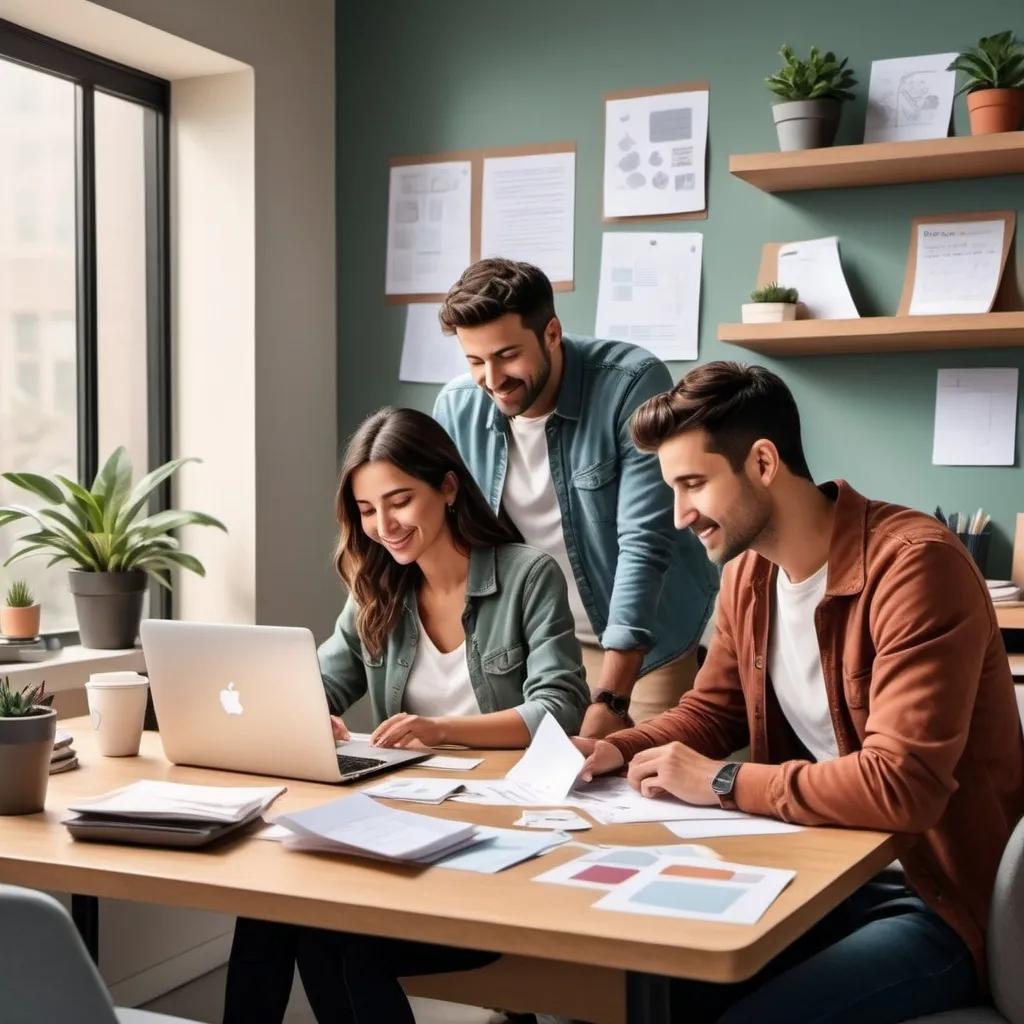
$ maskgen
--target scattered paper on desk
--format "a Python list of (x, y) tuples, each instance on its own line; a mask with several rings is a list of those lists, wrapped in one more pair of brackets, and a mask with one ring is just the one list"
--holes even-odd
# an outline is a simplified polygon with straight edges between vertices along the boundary
[(549, 833), (541, 834), (481, 826), (476, 829), (476, 837), (479, 841), (467, 848), (445, 856), (435, 861), (434, 866), (490, 874), (497, 873), (524, 861), (540, 855), (567, 842), (569, 837), (563, 834)]
[(483, 763), (484, 758), (473, 758), (437, 755), (420, 763), (419, 768), (453, 771), (469, 771)]
[(295, 834), (290, 830), (282, 826), (275, 824), (268, 824), (263, 828), (254, 833), (252, 837), (258, 839), (273, 841), (283, 841)]
[(699, 233), (658, 233), (606, 232), (603, 236), (595, 336), (604, 339), (626, 341), (643, 347), (662, 360), (692, 360), (698, 357), (699, 317), (703, 236)]
[(634, 877), (641, 871), (667, 856), (696, 858), (712, 860), (720, 859), (714, 851), (706, 847), (693, 845), (675, 845), (660, 847), (622, 847), (600, 848), (549, 870), (533, 879), (541, 882), (609, 891)]
[(617, 824), (687, 820), (721, 821), (734, 820), (749, 817), (741, 812), (725, 810), (717, 806), (698, 806), (685, 803), (669, 796), (653, 798), (645, 797), (630, 785), (627, 779), (620, 776), (594, 778), (590, 783), (581, 783), (575, 787), (567, 803), (584, 811), (600, 824)]
[(720, 862), (712, 864), (695, 858), (660, 858), (656, 863), (639, 871), (634, 877), (619, 884), (595, 904), (596, 908), (638, 914), (685, 918), (735, 924), (755, 924), (795, 876), (794, 871)]
[(285, 790), (284, 786), (262, 787), (224, 787), (182, 784), (164, 781), (140, 780), (131, 785), (96, 796), (79, 798), (67, 809), (77, 813), (136, 819), (140, 818), (238, 823), (265, 809)]
[(573, 282), (574, 271), (575, 151), (485, 158), (483, 166), (483, 188), (481, 226), (481, 258), (498, 256), (530, 263), (540, 268), (552, 282)]
[(1002, 219), (953, 221), (944, 223), (918, 223), (917, 230), (913, 288), (909, 308), (909, 315), (958, 314), (981, 314), (991, 311), (1000, 284), (1004, 263), (1003, 247), (1006, 224)]
[(274, 822), (287, 828), (314, 848), (401, 861), (416, 861), (441, 855), (474, 840), (476, 829), (472, 824), (427, 816), (383, 806), (362, 792), (298, 812), (279, 815)]
[(535, 829), (544, 829), (568, 831), (578, 831), (589, 830), (592, 826), (588, 821), (572, 810), (552, 808), (543, 810), (525, 810), (521, 816), (514, 824), (516, 826)]
[(471, 261), (471, 161), (453, 161), (395, 166), (390, 167), (386, 281), (386, 295), (444, 295)]
[(948, 136), (956, 84), (956, 72), (945, 70), (958, 54), (949, 53), (873, 61), (871, 66), (864, 142), (869, 143), (944, 138)]
[(665, 822), (665, 827), (680, 839), (698, 839), (737, 836), (770, 835), (803, 831), (801, 826), (768, 818), (751, 816), (747, 818), (723, 821), (707, 820), (697, 820)]
[(434, 804), (441, 804), (450, 796), (462, 788), (462, 782), (445, 779), (412, 778), (391, 778), (361, 791), (367, 795), (379, 798)]
[(607, 100), (605, 118), (604, 213), (605, 218), (657, 216), (706, 210), (706, 152), (708, 125), (709, 94), (706, 90), (680, 92)]
[(577, 780), (585, 759), (550, 713), (545, 713), (528, 747), (520, 759), (506, 774), (506, 780), (528, 789), (539, 798), (558, 802), (565, 799)]
[(940, 369), (938, 373), (932, 463), (936, 465), (1013, 465), (1015, 460), (1018, 376), (1018, 368), (985, 368), (981, 369)]
[(412, 303), (407, 308), (399, 375), (400, 381), (444, 384), (467, 372), (467, 362), (457, 337), (443, 335), (438, 320), (439, 304)]
[(778, 273), (777, 282), (780, 286), (796, 288), (810, 318), (819, 319), (852, 319), (860, 316), (854, 303), (841, 265), (838, 236), (789, 243), (780, 247), (778, 254)]

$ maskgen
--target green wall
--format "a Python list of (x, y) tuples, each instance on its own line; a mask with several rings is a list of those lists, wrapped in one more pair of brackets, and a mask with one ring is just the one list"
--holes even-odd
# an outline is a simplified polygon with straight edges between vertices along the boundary
[[(705, 233), (699, 360), (730, 358), (764, 362), (786, 378), (801, 405), (809, 464), (818, 479), (842, 475), (867, 494), (925, 509), (986, 507), (997, 525), (988, 574), (1008, 573), (1014, 514), (1024, 510), (1024, 473), (1014, 468), (955, 468), (930, 465), (937, 368), (1024, 365), (1024, 349), (770, 360), (716, 341), (717, 323), (739, 320), (739, 306), (755, 280), (762, 243), (839, 234), (847, 277), (862, 315), (893, 314), (900, 296), (912, 216), (950, 211), (1022, 208), (1022, 177), (770, 196), (728, 175), (728, 154), (777, 148), (764, 77), (776, 68), (778, 46), (787, 41), (803, 52), (813, 44), (847, 55), (859, 78), (859, 100), (845, 108), (839, 143), (861, 140), (871, 59), (957, 50), (982, 35), (1012, 27), (1024, 35), (1024, 9), (1005, 0), (863, 0), (852, 6), (797, 0), (719, 0), (715, 3), (650, 0), (401, 0), (338, 4), (339, 434), (343, 442), (364, 415), (383, 404), (400, 403), (429, 410), (437, 388), (397, 381), (404, 313), (383, 303), (389, 156), (569, 139), (577, 142), (576, 291), (556, 297), (560, 317), (570, 332), (593, 334), (600, 252), (600, 206), (604, 92), (706, 78), (710, 81), (709, 218), (667, 227)], [(968, 133), (966, 109), (959, 99), (954, 115), (957, 134)], [(638, 220), (637, 230), (667, 228)], [(675, 378), (692, 364), (671, 364)]]

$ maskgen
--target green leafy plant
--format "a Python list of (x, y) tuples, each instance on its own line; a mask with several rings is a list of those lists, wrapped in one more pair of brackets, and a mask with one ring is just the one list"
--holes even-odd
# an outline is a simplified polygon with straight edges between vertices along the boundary
[(791, 46), (785, 45), (779, 51), (785, 63), (780, 70), (766, 79), (767, 87), (785, 101), (802, 101), (816, 99), (848, 100), (853, 98), (850, 88), (857, 84), (852, 70), (846, 67), (849, 58), (837, 61), (834, 53), (829, 51), (822, 55), (816, 47), (811, 48), (808, 61), (797, 58)]
[(795, 304), (799, 298), (797, 289), (793, 288), (782, 287), (773, 281), (754, 290), (750, 297), (753, 303), (782, 303)]
[(11, 608), (25, 608), (32, 607), (35, 603), (34, 597), (25, 580), (19, 579), (12, 582), (7, 592), (6, 599), (6, 605)]
[(198, 458), (173, 459), (149, 473), (133, 487), (131, 462), (125, 447), (119, 447), (100, 469), (90, 490), (60, 474), (50, 477), (32, 473), (7, 472), (2, 474), (5, 480), (47, 501), (49, 506), (37, 510), (15, 505), (0, 506), (0, 527), (24, 519), (33, 521), (39, 529), (17, 538), (15, 550), (4, 564), (8, 565), (26, 556), (50, 556), (48, 567), (65, 560), (88, 572), (122, 572), (139, 569), (170, 590), (164, 575), (175, 565), (203, 576), (206, 570), (198, 559), (180, 550), (180, 544), (169, 532), (188, 525), (212, 526), (226, 531), (226, 527), (216, 518), (197, 511), (167, 510), (142, 518), (152, 492), (183, 465)]
[(0, 684), (0, 718), (11, 718), (24, 717), (45, 713), (51, 706), (55, 694), (45, 694), (45, 682), (35, 685), (29, 685), (18, 691), (11, 689), (8, 676)]
[(1016, 40), (1012, 31), (1006, 31), (990, 36), (982, 37), (977, 45), (964, 51), (948, 66), (947, 70), (960, 72), (966, 75), (966, 80), (957, 91), (957, 95), (984, 89), (1024, 88), (1024, 44)]

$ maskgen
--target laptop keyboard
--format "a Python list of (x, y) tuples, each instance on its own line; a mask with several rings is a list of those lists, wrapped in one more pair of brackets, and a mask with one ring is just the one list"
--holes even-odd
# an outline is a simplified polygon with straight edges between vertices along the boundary
[(337, 759), (339, 769), (342, 775), (346, 775), (375, 768), (386, 763), (384, 759), (357, 757), (338, 754)]

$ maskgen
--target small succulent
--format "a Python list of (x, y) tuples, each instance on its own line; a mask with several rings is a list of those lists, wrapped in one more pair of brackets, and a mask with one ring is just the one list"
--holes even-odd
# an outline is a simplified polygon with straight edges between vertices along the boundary
[(32, 607), (35, 603), (34, 597), (25, 580), (19, 579), (12, 582), (7, 592), (6, 599), (6, 605), (11, 608), (27, 608)]
[(779, 51), (785, 63), (780, 70), (766, 79), (767, 88), (785, 101), (803, 101), (817, 99), (853, 100), (850, 88), (857, 84), (852, 69), (846, 68), (848, 57), (839, 62), (832, 51), (821, 54), (817, 47), (812, 47), (808, 60), (797, 59), (791, 46), (785, 45)]
[(1024, 44), (1016, 40), (1012, 31), (1005, 31), (994, 35), (982, 37), (977, 45), (964, 51), (948, 66), (947, 70), (962, 72), (968, 77), (957, 91), (957, 95), (984, 89), (1024, 88)]
[(55, 694), (45, 694), (45, 681), (35, 685), (28, 685), (19, 691), (11, 690), (9, 676), (0, 683), (0, 718), (10, 718), (25, 717), (45, 713), (51, 706)]
[(753, 303), (782, 303), (795, 304), (799, 298), (797, 289), (793, 288), (782, 287), (773, 281), (754, 290), (750, 297)]

